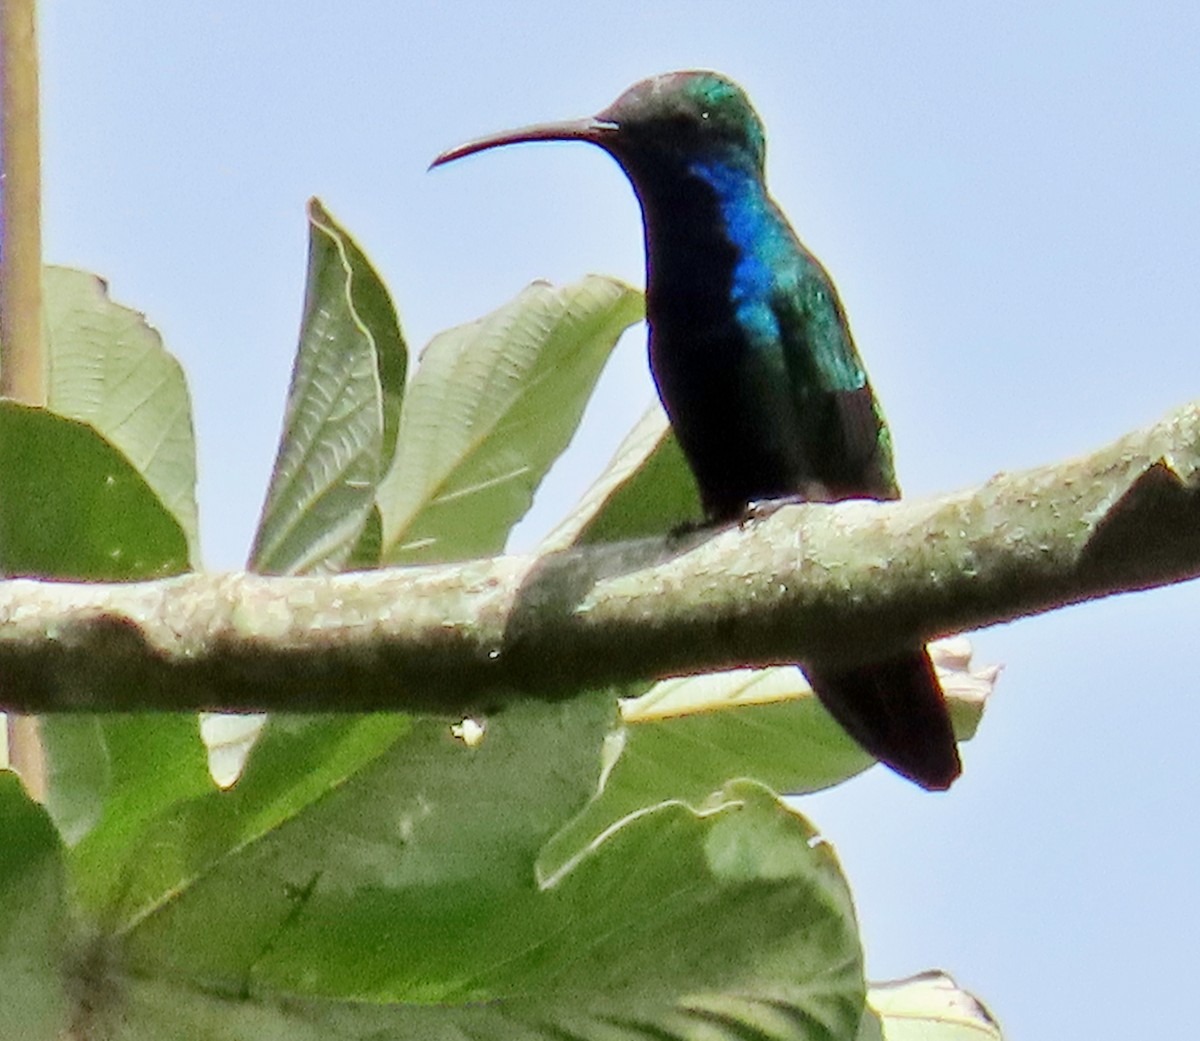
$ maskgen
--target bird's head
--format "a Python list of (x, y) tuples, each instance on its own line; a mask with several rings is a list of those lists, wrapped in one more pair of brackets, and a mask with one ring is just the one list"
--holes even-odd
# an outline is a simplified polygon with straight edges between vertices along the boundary
[(554, 140), (579, 140), (593, 143), (611, 153), (631, 174), (637, 167), (686, 161), (701, 155), (718, 154), (762, 170), (765, 152), (765, 136), (762, 124), (741, 87), (713, 71), (687, 71), (662, 74), (636, 83), (596, 116), (573, 120), (539, 124), (485, 136), (444, 152), (433, 161), (434, 167), (489, 148), (524, 142)]

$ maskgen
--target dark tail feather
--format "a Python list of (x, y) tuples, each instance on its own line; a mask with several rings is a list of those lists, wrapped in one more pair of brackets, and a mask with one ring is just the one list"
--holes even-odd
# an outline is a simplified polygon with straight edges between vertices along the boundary
[(923, 649), (865, 667), (843, 670), (804, 667), (806, 675), (826, 710), (865, 750), (903, 776), (927, 789), (946, 790), (960, 774), (961, 766), (947, 706), (927, 652)]

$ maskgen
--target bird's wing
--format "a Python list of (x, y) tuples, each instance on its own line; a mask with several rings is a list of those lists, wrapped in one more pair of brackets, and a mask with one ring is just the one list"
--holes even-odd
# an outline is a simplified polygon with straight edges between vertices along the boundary
[(779, 281), (770, 301), (779, 329), (788, 376), (800, 421), (805, 452), (815, 471), (814, 477), (825, 486), (833, 499), (856, 497), (895, 498), (899, 495), (893, 468), (890, 434), (849, 331), (849, 327), (835, 288), (814, 259), (806, 257), (807, 262)]

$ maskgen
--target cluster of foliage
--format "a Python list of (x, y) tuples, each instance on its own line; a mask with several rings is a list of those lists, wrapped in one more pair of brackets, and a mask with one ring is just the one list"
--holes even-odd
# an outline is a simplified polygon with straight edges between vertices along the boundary
[[(793, 1038), (811, 1040), (1000, 1037), (987, 1016), (940, 975), (868, 989), (850, 891), (830, 845), (778, 792), (803, 793), (843, 781), (871, 764), (822, 712), (794, 667), (580, 692), (558, 703), (521, 702), (486, 720), (482, 739), (465, 740), (450, 720), (403, 714), (270, 717), (234, 784), (217, 787), (195, 717), (181, 715), (61, 716), (42, 720), (49, 784), (44, 808), (29, 800), (13, 774), (0, 775), (0, 1039), (407, 1038)], [(563, 288), (536, 283), (492, 315), (434, 337), (409, 380), (407, 350), (389, 294), (354, 242), (313, 202), (307, 295), (282, 440), (249, 565), (260, 572), (296, 575), (496, 554), (572, 435), (602, 365), (622, 332), (642, 317), (638, 292), (597, 276)], [(184, 375), (140, 316), (111, 302), (97, 277), (53, 268), (46, 272), (50, 390), (47, 410), (0, 402), (0, 564), (8, 574), (114, 581), (163, 577), (197, 564), (194, 442)], [(665, 532), (698, 513), (695, 489), (659, 412), (650, 413), (543, 548)], [(964, 736), (973, 729), (979, 706), (954, 706)]]

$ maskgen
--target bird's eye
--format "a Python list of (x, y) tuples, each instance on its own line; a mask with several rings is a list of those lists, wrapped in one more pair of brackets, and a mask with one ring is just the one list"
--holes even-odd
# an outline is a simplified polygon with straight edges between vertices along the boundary
[(701, 112), (701, 118), (706, 120), (709, 119), (710, 113), (706, 110)]

